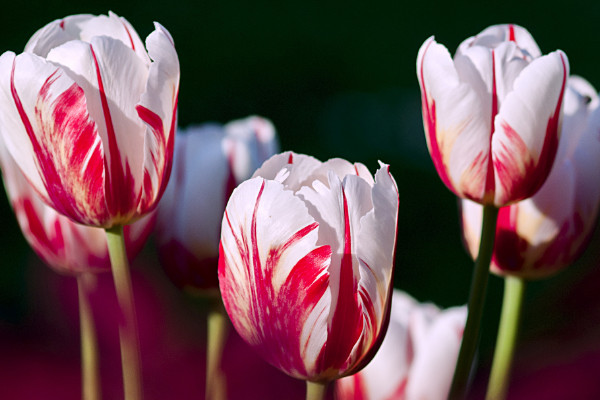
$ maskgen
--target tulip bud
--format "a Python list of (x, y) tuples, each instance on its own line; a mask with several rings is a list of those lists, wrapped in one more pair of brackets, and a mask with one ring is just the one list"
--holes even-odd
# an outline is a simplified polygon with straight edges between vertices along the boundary
[(158, 249), (162, 265), (170, 279), (179, 287), (195, 290), (217, 289), (218, 285), (217, 272), (220, 233), (222, 216), (229, 197), (234, 188), (252, 175), (257, 168), (269, 157), (275, 153), (277, 146), (275, 130), (270, 121), (259, 117), (248, 118), (231, 122), (223, 126), (211, 124), (188, 128), (184, 131), (178, 131), (174, 156), (173, 175), (158, 208), (158, 220), (156, 234)]
[(338, 399), (359, 399), (382, 400), (394, 399), (417, 400), (439, 400), (447, 398), (461, 342), (467, 314), (466, 306), (457, 307), (442, 311), (433, 304), (421, 304), (400, 290), (394, 290), (390, 320), (388, 331), (379, 351), (373, 359), (363, 370), (352, 376), (340, 379), (336, 383), (336, 393)]
[(225, 307), (236, 330), (265, 360), (292, 376), (311, 381), (324, 382), (357, 372), (368, 363), (378, 348), (387, 327), (392, 287), (392, 274), (398, 210), (398, 190), (387, 165), (382, 164), (374, 179), (365, 166), (336, 158), (323, 163), (311, 157), (287, 152), (272, 157), (248, 180), (235, 189), (227, 205), (222, 223), (219, 262), (219, 284)]
[[(531, 198), (500, 209), (499, 214), (491, 270), (497, 274), (519, 276), (528, 279), (546, 277), (574, 262), (586, 247), (595, 224), (600, 204), (600, 188), (597, 183), (597, 173), (600, 169), (600, 141), (598, 134), (600, 127), (600, 101), (594, 88), (582, 78), (570, 77), (565, 98), (565, 122), (557, 157), (550, 175), (540, 190)], [(480, 235), (478, 227), (481, 223), (481, 206), (463, 199), (462, 205), (462, 223), (464, 240), (473, 258), (477, 256)]]
[(106, 16), (76, 15), (54, 21), (41, 29), (30, 39), (23, 54), (5, 52), (0, 58), (0, 133), (10, 154), (43, 201), (60, 213), (79, 223), (106, 228), (130, 223), (153, 210), (165, 188), (170, 174), (176, 119), (177, 100), (179, 88), (179, 64), (172, 37), (158, 22), (146, 41), (147, 52), (133, 27), (124, 19), (110, 13)]
[(458, 196), (481, 204), (501, 207), (529, 197), (536, 193), (547, 177), (552, 167), (559, 143), (563, 97), (569, 69), (567, 56), (561, 50), (542, 56), (534, 40), (525, 29), (514, 25), (498, 25), (486, 29), (478, 35), (463, 41), (452, 60), (448, 50), (430, 37), (422, 46), (418, 53), (417, 70), (422, 96), (423, 118), (427, 144), (436, 169), (445, 185)]

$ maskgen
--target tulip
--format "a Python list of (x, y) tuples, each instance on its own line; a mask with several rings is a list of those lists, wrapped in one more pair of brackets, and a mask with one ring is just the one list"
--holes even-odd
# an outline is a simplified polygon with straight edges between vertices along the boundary
[(422, 95), (423, 120), (428, 148), (437, 171), (445, 185), (458, 196), (486, 205), (501, 207), (532, 196), (541, 186), (551, 170), (559, 142), (563, 96), (569, 70), (567, 56), (560, 50), (543, 56), (532, 37), (525, 29), (515, 25), (496, 25), (461, 43), (453, 60), (446, 48), (431, 37), (420, 47), (417, 63), (417, 73)]
[(382, 163), (374, 178), (364, 165), (335, 158), (324, 163), (308, 156), (287, 152), (272, 157), (248, 180), (234, 190), (227, 205), (222, 222), (219, 263), (219, 283), (225, 307), (236, 330), (265, 360), (290, 375), (324, 386), (329, 381), (357, 372), (371, 360), (378, 348), (387, 328), (391, 300), (393, 263), (398, 209), (398, 191), (388, 166)]
[(221, 219), (232, 190), (243, 181), (249, 178), (264, 161), (275, 153), (277, 147), (275, 130), (270, 121), (259, 117), (250, 117), (245, 119), (231, 122), (223, 126), (213, 124), (191, 127), (186, 130), (178, 131), (174, 154), (173, 175), (158, 208), (156, 237), (161, 263), (167, 274), (178, 287), (194, 290), (214, 290), (218, 288), (217, 272)]
[[(599, 99), (594, 88), (582, 78), (570, 77), (565, 98), (565, 117), (563, 132), (555, 164), (546, 182), (538, 192), (531, 198), (501, 209), (499, 213), (491, 271), (497, 274), (515, 276), (530, 279), (547, 277), (574, 262), (584, 250), (594, 228), (600, 204), (600, 188), (597, 184), (597, 173), (600, 169), (600, 142), (598, 136), (600, 117)], [(462, 200), (462, 222), (464, 241), (474, 259), (477, 255), (479, 240), (478, 226), (481, 220), (481, 206), (469, 201)]]
[(370, 363), (361, 371), (354, 375), (336, 381), (336, 393), (338, 399), (360, 399), (381, 400), (398, 399), (441, 400), (447, 398), (465, 323), (467, 311), (465, 306), (442, 310), (432, 304), (421, 304), (405, 293), (394, 289), (389, 328), (380, 350)]
[(155, 22), (155, 29), (146, 40), (147, 52), (133, 27), (124, 19), (110, 13), (106, 16), (76, 15), (51, 22), (33, 35), (21, 55), (6, 51), (0, 58), (0, 133), (11, 155), (44, 202), (60, 213), (79, 223), (106, 228), (128, 224), (153, 210), (165, 189), (171, 169), (179, 82), (179, 64), (172, 38), (165, 28)]

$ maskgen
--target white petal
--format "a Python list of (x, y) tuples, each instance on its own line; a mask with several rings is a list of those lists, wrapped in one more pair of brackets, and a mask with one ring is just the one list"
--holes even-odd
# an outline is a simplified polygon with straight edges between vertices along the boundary
[[(491, 129), (491, 107), (485, 107), (490, 101), (480, 97), (484, 90), (473, 88), (473, 79), (464, 82), (465, 73), (459, 74), (446, 48), (432, 41), (428, 41), (421, 48), (419, 55), (419, 64), (421, 68), (418, 72), (422, 91), (426, 97), (428, 107), (435, 110), (435, 115), (431, 116), (436, 132), (430, 132), (431, 128), (426, 129), (426, 136), (430, 152), (439, 174), (448, 186), (460, 195), (475, 198), (483, 198), (489, 153)], [(461, 69), (467, 64), (459, 62)], [(471, 68), (469, 73), (473, 73), (476, 68)]]

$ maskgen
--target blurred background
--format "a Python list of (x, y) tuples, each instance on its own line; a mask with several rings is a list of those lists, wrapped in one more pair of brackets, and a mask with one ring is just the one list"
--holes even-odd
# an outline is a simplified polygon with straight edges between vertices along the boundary
[[(337, 156), (364, 163), (373, 171), (379, 159), (389, 164), (400, 189), (400, 211), (396, 257), (395, 285), (422, 301), (430, 301), (444, 307), (466, 303), (473, 264), (461, 245), (456, 198), (440, 182), (427, 152), (421, 119), (420, 96), (415, 70), (417, 50), (431, 34), (453, 53), (460, 42), (492, 24), (512, 22), (528, 28), (545, 54), (559, 48), (567, 53), (572, 73), (581, 75), (600, 88), (600, 36), (597, 29), (600, 2), (573, 0), (566, 4), (539, 0), (494, 2), (440, 1), (421, 2), (379, 1), (291, 2), (169, 1), (120, 2), (116, 3), (32, 0), (4, 4), (0, 16), (0, 51), (21, 51), (30, 36), (46, 23), (66, 15), (81, 13), (104, 14), (111, 10), (128, 19), (143, 39), (153, 30), (152, 21), (161, 22), (173, 35), (181, 63), (179, 126), (210, 121), (223, 122), (257, 113), (272, 120), (280, 136), (281, 149), (309, 154), (323, 160)], [(51, 372), (78, 382), (78, 321), (73, 307), (75, 283), (46, 269), (25, 243), (4, 194), (0, 195), (0, 214), (0, 391), (28, 382), (57, 391), (58, 397), (45, 390), (45, 398), (78, 398), (80, 389), (61, 389)], [(600, 308), (598, 260), (600, 245), (596, 236), (582, 260), (554, 278), (529, 284), (525, 307), (521, 349), (517, 355), (513, 397), (534, 393), (543, 385), (548, 398), (560, 398), (561, 389), (590, 388), (575, 399), (600, 397), (600, 369), (589, 367), (600, 363)], [(181, 351), (181, 362), (171, 370), (193, 363), (194, 367), (176, 381), (195, 380), (193, 385), (203, 385), (203, 377), (190, 372), (203, 367), (203, 307), (191, 302), (171, 286), (157, 264), (150, 244), (134, 267), (139, 286), (148, 291), (149, 309), (161, 316), (147, 324), (172, 324), (168, 325), (195, 350)], [(502, 292), (502, 280), (491, 277), (480, 351), (482, 377), (475, 382), (475, 388), (486, 375), (493, 348)], [(169, 347), (164, 347), (153, 362), (160, 368)], [(23, 398), (38, 398), (28, 392), (16, 392)], [(14, 365), (23, 353), (22, 370)], [(149, 348), (160, 347), (162, 342), (150, 343)]]

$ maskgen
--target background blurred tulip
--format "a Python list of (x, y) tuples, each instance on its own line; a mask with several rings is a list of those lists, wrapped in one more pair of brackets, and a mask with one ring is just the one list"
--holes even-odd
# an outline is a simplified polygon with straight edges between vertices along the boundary
[[(598, 96), (594, 88), (582, 78), (570, 77), (565, 100), (565, 118), (562, 138), (554, 167), (546, 182), (534, 197), (500, 209), (491, 269), (497, 274), (518, 276), (526, 278), (539, 278), (548, 276), (575, 261), (584, 249), (594, 228), (600, 204), (600, 187), (597, 183), (597, 174), (600, 169), (600, 140), (598, 133), (600, 126), (600, 112)], [(481, 206), (465, 200), (462, 203), (462, 221), (464, 240), (473, 258), (477, 256), (481, 218)]]
[(219, 283), (225, 306), (234, 326), (240, 335), (270, 363), (292, 376), (316, 382), (326, 382), (358, 371), (374, 356), (387, 327), (391, 299), (393, 262), (398, 210), (398, 190), (387, 165), (382, 163), (374, 178), (364, 165), (335, 158), (323, 163), (311, 157), (287, 152), (272, 157), (255, 173), (255, 177), (241, 184), (232, 194), (223, 218), (219, 264)]
[(443, 181), (456, 195), (479, 203), (500, 207), (532, 196), (541, 186), (551, 170), (559, 142), (563, 97), (569, 69), (566, 55), (560, 50), (543, 56), (532, 37), (525, 29), (515, 25), (500, 25), (490, 27), (460, 45), (453, 60), (446, 48), (430, 38), (422, 45), (417, 58), (417, 73), (421, 89), (423, 118), (428, 148), (438, 173)]
[(158, 208), (158, 218), (156, 237), (161, 263), (170, 279), (180, 288), (205, 290), (218, 288), (217, 271), (221, 223), (226, 204), (233, 189), (243, 181), (249, 178), (262, 163), (276, 152), (277, 140), (274, 127), (269, 120), (253, 116), (224, 125), (210, 124), (188, 128), (177, 132), (172, 177)]
[(443, 311), (432, 304), (421, 304), (405, 293), (399, 290), (394, 290), (390, 320), (388, 331), (379, 351), (370, 363), (363, 370), (352, 376), (341, 379), (336, 382), (336, 390), (337, 398), (347, 400), (358, 399), (381, 400), (442, 400), (447, 398), (464, 328), (467, 312), (466, 306), (453, 308)]
[(20, 168), (43, 200), (60, 213), (80, 223), (106, 228), (131, 222), (152, 210), (162, 195), (170, 174), (179, 86), (179, 63), (171, 35), (158, 23), (146, 40), (147, 52), (133, 27), (124, 19), (110, 12), (108, 16), (74, 15), (49, 23), (32, 36), (21, 55), (6, 51), (0, 58), (0, 132), (9, 151)]

